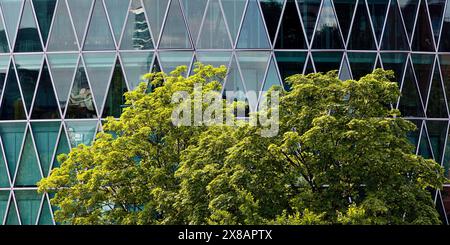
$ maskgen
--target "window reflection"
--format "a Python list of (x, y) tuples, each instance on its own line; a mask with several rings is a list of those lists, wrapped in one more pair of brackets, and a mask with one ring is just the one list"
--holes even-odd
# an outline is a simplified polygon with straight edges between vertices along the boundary
[(96, 112), (94, 104), (92, 92), (89, 85), (83, 68), (79, 68), (76, 75), (72, 90), (70, 94), (68, 106), (68, 111), (66, 117), (71, 118), (96, 118)]

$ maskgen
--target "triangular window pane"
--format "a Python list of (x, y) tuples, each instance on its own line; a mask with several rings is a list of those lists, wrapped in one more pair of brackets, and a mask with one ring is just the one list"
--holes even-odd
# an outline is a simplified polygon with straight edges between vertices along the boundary
[(70, 1), (70, 0), (66, 2), (68, 3), (72, 18), (75, 29), (77, 34), (78, 40), (81, 44), (82, 43), (86, 28), (89, 14), (90, 14), (91, 9), (93, 1), (94, 0), (82, 0)]
[(349, 66), (347, 59), (344, 57), (341, 68), (339, 75), (339, 79), (343, 81), (349, 80), (353, 78), (352, 77)]
[(111, 75), (114, 65), (116, 57), (116, 53), (86, 53), (84, 56), (85, 66), (86, 64), (86, 69), (92, 89), (97, 107), (101, 113), (102, 110), (102, 105), (103, 105)]
[(417, 145), (418, 147), (420, 133), (422, 122), (422, 120), (409, 119), (409, 121), (415, 124), (417, 128), (413, 131), (409, 131), (407, 134), (407, 136), (409, 140), (414, 146), (414, 152), (412, 153), (416, 153)]
[(431, 22), (433, 30), (434, 35), (436, 42), (438, 41), (443, 15), (444, 14), (445, 0), (427, 0), (429, 12), (431, 18)]
[(13, 200), (14, 200), (12, 197), (11, 199), (8, 212), (6, 219), (5, 225), (19, 225), (19, 218), (17, 214), (17, 211), (16, 206)]
[(389, 4), (389, 0), (367, 0), (367, 2), (370, 14), (371, 14), (371, 18), (374, 29), (377, 39), (378, 40), (380, 40), (380, 38), (382, 30), (386, 16), (386, 12), (388, 4)]
[(3, 11), (2, 12), (4, 18), (8, 36), (10, 42), (12, 47), (15, 39), (16, 34), (20, 15), (21, 7), (22, 9), (23, 0), (0, 0), (0, 3)]
[(280, 73), (281, 77), (285, 82), (285, 79), (292, 75), (298, 74), (302, 74), (306, 60), (306, 57), (307, 53), (305, 52), (297, 52), (292, 51), (287, 52), (280, 51), (276, 52), (275, 53), (275, 54), (278, 66)]
[(49, 66), (58, 98), (62, 111), (65, 109), (70, 89), (76, 68), (78, 59), (78, 54), (73, 54), (67, 53), (69, 54), (48, 54), (48, 58)]
[(91, 144), (94, 139), (96, 132), (97, 125), (97, 121), (93, 121), (66, 121), (66, 126), (70, 143), (71, 147), (75, 147), (80, 144), (88, 145), (92, 145)]
[(270, 46), (268, 38), (262, 17), (259, 8), (257, 1), (249, 1), (248, 5), (239, 36), (239, 39), (237, 44), (237, 48), (270, 48)]
[(172, 1), (170, 5), (162, 33), (160, 48), (192, 48), (189, 38), (186, 27), (181, 10), (181, 5), (180, 7), (179, 1)]
[(347, 38), (349, 31), (350, 26), (356, 3), (356, 0), (333, 0), (334, 5), (339, 22), (340, 27), (345, 40), (347, 40)]
[(189, 51), (179, 52), (175, 52), (171, 51), (173, 52), (160, 52), (159, 55), (160, 60), (162, 69), (166, 74), (169, 74), (179, 66), (185, 66), (189, 69), (192, 60), (193, 54), (194, 53)]
[(399, 103), (398, 108), (403, 116), (423, 117), (424, 115), (423, 109), (419, 93), (410, 64), (408, 64), (401, 92), (400, 102)]
[(433, 36), (429, 19), (425, 3), (421, 1), (419, 11), (415, 28), (411, 49), (417, 51), (435, 51), (434, 45)]
[(9, 48), (8, 40), (6, 34), (6, 32), (2, 16), (0, 16), (0, 53), (8, 53), (10, 49)]
[(448, 118), (448, 113), (444, 96), (444, 92), (442, 86), (438, 67), (435, 67), (435, 69), (431, 85), (430, 94), (428, 99), (427, 110), (427, 116), (431, 118)]
[(245, 90), (241, 76), (239, 71), (237, 65), (236, 59), (233, 57), (230, 68), (228, 71), (224, 88), (224, 92), (223, 97), (229, 101), (229, 102), (234, 101), (240, 101), (242, 102), (246, 100), (245, 94)]
[(5, 215), (8, 204), (8, 201), (10, 196), (10, 192), (8, 191), (0, 191), (0, 224), (3, 224), (3, 222)]
[(143, 0), (144, 5), (148, 18), (149, 23), (152, 30), (153, 36), (155, 40), (159, 40), (159, 38), (164, 18), (166, 14), (167, 9), (169, 1), (170, 0)]
[(147, 23), (144, 8), (140, 1), (132, 0), (128, 16), (120, 46), (120, 49), (129, 50), (134, 50), (153, 49), (153, 44), (150, 32), (150, 29)]
[(296, 5), (294, 0), (287, 0), (280, 26), (278, 33), (277, 42), (276, 40), (275, 48), (280, 49), (306, 49), (307, 47), (304, 34), (303, 29), (300, 22), (300, 18), (298, 14)]
[(82, 64), (81, 59), (79, 66), (75, 75), (75, 78), (70, 95), (66, 114), (66, 118), (97, 118), (97, 115), (95, 105), (92, 94), (92, 91), (88, 82), (84, 67)]
[[(197, 38), (200, 30), (199, 30), (202, 22), (206, 7), (207, 1), (208, 0), (183, 0), (179, 1), (181, 2), (186, 19), (188, 23), (189, 28), (194, 44), (197, 40)], [(218, 4), (218, 1), (213, 1), (209, 3), (211, 4), (210, 5)], [(221, 15), (220, 17), (220, 21), (224, 21)], [(219, 26), (218, 22), (213, 22), (218, 24)], [(206, 21), (205, 24), (207, 24)], [(222, 25), (224, 24), (219, 24)]]
[(331, 0), (324, 0), (315, 33), (314, 38), (313, 44), (313, 48), (320, 49), (342, 49), (344, 48), (341, 35), (339, 30), (338, 25), (334, 11), (332, 5)]
[(57, 119), (61, 118), (57, 101), (53, 87), (49, 72), (46, 64), (44, 64), (39, 83), (37, 90), (36, 96), (35, 96), (33, 109), (31, 117), (33, 119)]
[(15, 195), (20, 215), (20, 220), (21, 218), (22, 225), (35, 225), (37, 220), (38, 214), (40, 207), (42, 196), (37, 193), (37, 191), (33, 190), (22, 190), (20, 191), (15, 191)]
[(422, 133), (419, 145), (418, 154), (427, 159), (433, 159), (433, 156), (431, 147), (427, 136), (425, 124), (423, 126)]
[(38, 181), (42, 178), (38, 161), (31, 134), (28, 130), (26, 137), (23, 147), (22, 153), (18, 167), (17, 174), (14, 186), (26, 187), (35, 186)]
[(216, 51), (212, 51), (214, 52), (208, 51), (198, 51), (197, 54), (198, 61), (206, 65), (212, 65), (216, 67), (223, 65), (226, 67), (229, 65), (231, 56), (231, 52), (222, 51), (224, 52)]
[(46, 44), (50, 28), (52, 21), (56, 3), (56, 0), (33, 0), (33, 4), (38, 22), (41, 34), (44, 44)]
[(202, 49), (227, 49), (231, 48), (231, 45), (228, 33), (226, 29), (226, 24), (218, 1), (211, 1), (208, 6), (208, 9), (206, 13), (205, 19), (200, 35), (198, 42), (197, 48)]
[(39, 74), (43, 59), (42, 55), (15, 55), (14, 57), (18, 76), (23, 95), (25, 102), (26, 107), (28, 111), (30, 111), (32, 100), (36, 87)]
[(316, 22), (320, 6), (321, 0), (310, 0), (306, 1), (302, 0), (297, 0), (298, 5), (306, 32), (307, 36), (310, 41), (311, 39)]
[[(1, 148), (0, 151), (0, 188), (5, 188), (10, 187), (10, 183), (8, 173), (7, 163), (6, 162), (3, 154), (3, 150)], [(2, 210), (1, 203), (1, 191), (0, 194), (0, 221), (2, 217), (1, 215), (3, 214), (1, 208)]]
[(55, 154), (53, 158), (52, 169), (60, 166), (61, 163), (57, 159), (59, 155), (63, 154), (67, 154), (70, 152), (70, 148), (69, 143), (67, 139), (67, 136), (63, 127), (61, 131), (60, 137), (59, 140)]
[(399, 5), (402, 13), (402, 18), (403, 16), (405, 26), (408, 34), (408, 36), (411, 40), (411, 36), (413, 31), (414, 23), (416, 18), (418, 5), (419, 4), (419, 0), (398, 0)]
[(130, 1), (128, 0), (104, 0), (104, 2), (108, 15), (113, 30), (114, 36), (116, 41), (120, 40), (120, 38), (124, 24), (128, 9)]
[(246, 0), (221, 0), (224, 12), (232, 38), (233, 42), (236, 40), (237, 35), (239, 27), (240, 26), (245, 6)]
[(122, 109), (125, 104), (125, 98), (124, 93), (127, 92), (127, 87), (124, 75), (123, 75), (121, 66), (118, 60), (117, 61), (114, 70), (108, 93), (105, 104), (105, 107), (101, 118), (105, 118), (109, 116), (112, 116), (116, 118), (119, 118), (122, 112)]
[(32, 128), (33, 134), (37, 149), (39, 158), (44, 176), (46, 178), (49, 172), (56, 143), (60, 127), (60, 122), (34, 122), (31, 124)]
[(405, 66), (407, 57), (407, 53), (382, 53), (381, 56), (384, 70), (393, 70), (395, 78), (399, 86), (400, 87), (403, 76)]
[(127, 79), (129, 85), (132, 90), (136, 88), (139, 84), (139, 83), (145, 81), (141, 77), (149, 72), (150, 72), (151, 65), (153, 57), (153, 52), (121, 52), (120, 54), (125, 75)]
[(317, 72), (327, 72), (333, 70), (339, 70), (342, 59), (343, 52), (316, 52), (314, 53), (313, 54), (313, 58), (315, 66)]
[(38, 225), (53, 225), (53, 221), (51, 213), (51, 208), (50, 208), (48, 199), (45, 197), (42, 205), (41, 212), (39, 218)]
[(10, 176), (13, 177), (15, 173), (18, 159), (25, 133), (25, 129), (26, 123), (14, 122), (16, 123), (6, 123), (0, 124), (0, 135), (3, 143), (4, 151), (8, 166)]
[(20, 92), (19, 87), (14, 68), (11, 62), (7, 77), (6, 84), (4, 90), (0, 108), (0, 120), (15, 120), (26, 119), (25, 109), (23, 104), (23, 100)]
[(359, 50), (372, 50), (376, 49), (376, 45), (371, 26), (369, 16), (367, 12), (366, 6), (363, 1), (359, 1), (357, 7), (352, 25), (349, 39), (348, 44), (348, 49)]
[(393, 0), (390, 5), (388, 15), (384, 29), (383, 40), (381, 46), (382, 49), (389, 50), (409, 50), (408, 39), (406, 35), (405, 29), (403, 25), (403, 21), (400, 14), (400, 10), (398, 9), (397, 2)]
[(58, 1), (58, 4), (55, 15), (55, 18), (49, 40), (48, 47), (48, 51), (71, 51), (78, 50), (77, 42), (73, 28), (70, 19), (69, 13), (65, 1)]
[(101, 1), (96, 0), (89, 25), (87, 33), (86, 40), (84, 44), (84, 50), (111, 50), (115, 49), (114, 43), (103, 5)]
[(269, 68), (267, 74), (267, 75), (264, 86), (262, 90), (263, 91), (267, 91), (273, 86), (281, 86), (282, 84), (282, 83), (278, 74), (273, 57), (270, 62)]
[(34, 16), (30, 1), (26, 1), (24, 7), (18, 31), (15, 45), (14, 52), (38, 52), (42, 51), (42, 46)]
[(438, 121), (432, 120), (434, 121), (426, 121), (427, 127), (428, 129), (428, 133), (432, 147), (435, 159), (439, 163), (441, 162), (444, 149), (447, 132), (448, 121)]
[(316, 72), (313, 65), (312, 60), (312, 59), (310, 56), (309, 59), (308, 59), (304, 74), (316, 73), (314, 72)]
[[(158, 58), (159, 57), (155, 56), (153, 64), (151, 68), (151, 72), (154, 73), (160, 72), (162, 71), (160, 63), (158, 60)], [(127, 69), (125, 68), (124, 68), (125, 70)]]
[(439, 51), (444, 52), (449, 52), (450, 50), (450, 38), (444, 38), (450, 36), (450, 4), (447, 4), (444, 15), (443, 19), (443, 23), (441, 35)]
[(282, 11), (284, 2), (286, 0), (260, 0), (260, 3), (261, 7), (265, 20), (266, 25), (270, 36), (271, 41), (274, 41), (275, 37)]
[(356, 53), (352, 52), (347, 53), (347, 54), (351, 69), (353, 75), (353, 79), (358, 80), (367, 74), (372, 72), (374, 66), (376, 55), (376, 53), (363, 53), (358, 52)]
[(432, 69), (435, 57), (434, 55), (424, 54), (412, 54), (412, 60), (417, 80), (422, 97), (422, 98), (426, 98), (428, 94), (428, 91), (431, 79), (432, 71)]
[[(441, 68), (442, 77), (446, 94), (446, 95), (450, 95), (450, 56), (448, 55), (439, 55), (439, 59)], [(449, 104), (450, 100), (447, 101)]]

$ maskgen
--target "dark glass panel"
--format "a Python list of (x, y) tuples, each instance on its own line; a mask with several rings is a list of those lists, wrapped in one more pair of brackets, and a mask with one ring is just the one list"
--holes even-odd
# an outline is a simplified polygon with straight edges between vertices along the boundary
[(434, 156), (436, 161), (439, 163), (441, 162), (444, 149), (447, 132), (448, 121), (436, 121), (432, 120), (434, 121), (426, 121), (428, 132), (429, 137), (432, 147)]
[(407, 53), (382, 53), (381, 56), (384, 70), (393, 70), (395, 78), (400, 88), (401, 81), (403, 76), (403, 72), (404, 70), (407, 57)]
[[(118, 42), (119, 41), (127, 14), (130, 1), (131, 0), (104, 0), (104, 2), (108, 15), (113, 31), (116, 42)], [(130, 11), (131, 16), (135, 14)]]
[(348, 49), (359, 50), (371, 50), (376, 49), (376, 45), (371, 26), (369, 16), (367, 12), (366, 6), (363, 1), (359, 1), (357, 7), (354, 18), (348, 43)]
[(233, 43), (235, 42), (240, 25), (244, 10), (246, 2), (246, 0), (221, 0), (225, 16), (225, 17), (227, 21), (231, 36), (232, 36)]
[(367, 2), (370, 14), (371, 14), (371, 18), (374, 29), (377, 39), (378, 40), (380, 40), (381, 34), (385, 20), (386, 16), (386, 12), (389, 2), (389, 0), (367, 0)]
[(403, 116), (424, 117), (424, 113), (422, 104), (414, 75), (410, 64), (408, 63), (402, 88), (401, 89), (401, 95), (399, 103), (398, 108)]
[(40, 207), (42, 196), (38, 194), (36, 190), (21, 190), (19, 191), (15, 191), (15, 195), (20, 215), (22, 225), (35, 225), (37, 221), (38, 214)]
[(298, 74), (302, 74), (303, 72), (304, 67), (307, 53), (305, 52), (287, 52), (277, 51), (279, 52), (275, 52), (275, 54), (279, 69), (281, 77), (283, 81), (288, 77), (292, 75)]
[(53, 160), (52, 165), (52, 169), (60, 166), (61, 163), (58, 161), (57, 157), (62, 154), (66, 154), (69, 153), (70, 149), (69, 143), (65, 132), (64, 127), (63, 127), (61, 131), (60, 137)]
[(420, 131), (422, 126), (422, 120), (409, 119), (409, 121), (410, 121), (416, 125), (416, 130), (412, 131), (409, 131), (407, 134), (407, 136), (410, 141), (414, 146), (414, 151), (411, 153), (415, 153), (419, 142)]
[(53, 220), (51, 212), (51, 208), (50, 208), (48, 199), (45, 196), (44, 200), (39, 218), (38, 225), (53, 225)]
[(398, 0), (399, 5), (402, 13), (402, 18), (403, 16), (405, 26), (408, 34), (408, 36), (411, 40), (411, 36), (413, 31), (414, 23), (416, 18), (418, 5), (419, 4), (419, 0)]
[(0, 53), (8, 53), (9, 51), (9, 46), (6, 34), (6, 30), (4, 25), (3, 18), (0, 18)]
[(431, 85), (430, 94), (428, 99), (427, 110), (427, 116), (431, 118), (448, 118), (448, 112), (446, 106), (444, 95), (444, 91), (441, 84), (441, 81), (438, 67), (436, 67), (434, 72), (432, 81)]
[(65, 1), (59, 1), (56, 10), (55, 17), (47, 48), (48, 51), (65, 51), (78, 50), (77, 42), (73, 28), (70, 19), (69, 13)]
[(124, 93), (127, 92), (127, 88), (124, 75), (123, 75), (120, 63), (117, 60), (114, 70), (108, 93), (106, 100), (102, 117), (105, 118), (109, 116), (112, 116), (116, 118), (119, 118), (122, 112), (122, 110), (125, 104), (125, 98)]
[(307, 62), (307, 66), (306, 64), (304, 75), (305, 74), (315, 73), (316, 72), (312, 63), (312, 59), (310, 56)]
[(8, 203), (9, 198), (10, 196), (10, 192), (8, 191), (0, 191), (0, 224), (3, 224), (3, 222), (5, 215)]
[(425, 125), (424, 123), (421, 135), (421, 137), (418, 150), (418, 154), (427, 159), (433, 159), (433, 155), (432, 153), (431, 146), (428, 139)]
[(439, 37), (439, 32), (440, 32), (443, 15), (444, 14), (445, 0), (427, 0), (429, 13), (431, 18), (431, 22), (436, 43)]
[(321, 0), (297, 0), (298, 5), (306, 32), (309, 41), (311, 39), (313, 33), (317, 18), (321, 2)]
[(333, 70), (339, 70), (342, 59), (343, 52), (316, 52), (312, 54), (315, 66), (317, 72), (327, 72)]
[(412, 54), (412, 60), (415, 73), (419, 87), (422, 97), (423, 100), (425, 101), (428, 95), (428, 91), (431, 79), (433, 63), (434, 63), (435, 57), (434, 55), (424, 54)]
[(26, 1), (24, 7), (21, 18), (19, 28), (17, 34), (14, 52), (38, 52), (42, 51), (42, 46), (34, 16), (30, 1)]
[(423, 3), (422, 1), (419, 7), (419, 11), (415, 28), (414, 35), (411, 48), (413, 49), (411, 50), (424, 51), (434, 51), (435, 49), (434, 50), (433, 36), (427, 11), (424, 1)]
[(259, 8), (257, 1), (249, 1), (243, 22), (242, 27), (240, 31), (238, 43), (237, 44), (237, 48), (270, 48), (270, 46), (266, 31), (262, 17)]
[(42, 38), (43, 38), (44, 45), (46, 44), (51, 24), (55, 8), (56, 2), (56, 0), (33, 0), (33, 4), (38, 22)]
[(190, 42), (186, 27), (181, 10), (181, 5), (180, 7), (179, 1), (171, 1), (161, 36), (160, 48), (191, 48), (192, 46)]
[(226, 24), (218, 1), (214, 1), (209, 3), (205, 18), (197, 45), (197, 49), (227, 49), (231, 48), (230, 39), (226, 28)]
[(341, 30), (344, 36), (344, 40), (346, 40), (348, 35), (351, 22), (353, 15), (356, 2), (356, 0), (333, 0), (333, 1)]
[(356, 53), (352, 52), (353, 53), (347, 53), (348, 58), (353, 76), (353, 79), (358, 80), (363, 76), (364, 76), (369, 73), (371, 73), (374, 67), (375, 60), (376, 56), (376, 53), (359, 53), (361, 52)]
[(152, 49), (154, 48), (151, 36), (149, 27), (147, 24), (144, 8), (140, 1), (132, 0), (128, 16), (120, 46), (120, 49), (131, 50), (135, 50)]
[[(192, 39), (193, 39), (194, 43), (196, 43), (199, 32), (199, 31), (205, 11), (207, 2), (207, 0), (181, 0), (181, 4), (183, 8), (188, 24)], [(214, 1), (209, 4), (217, 4), (218, 6), (218, 1)], [(220, 21), (224, 21), (224, 20), (221, 13), (220, 20)]]
[(53, 80), (53, 84), (56, 90), (56, 92), (62, 111), (66, 108), (66, 104), (76, 69), (77, 65), (78, 58), (78, 54), (69, 54), (49, 54), (47, 55), (49, 67), (52, 75)]
[(41, 66), (43, 59), (42, 55), (15, 55), (14, 57), (18, 76), (23, 95), (25, 101), (25, 105), (29, 113), (30, 111), (31, 105), (36, 86), (40, 71)]
[(29, 187), (36, 186), (36, 184), (42, 177), (41, 172), (36, 153), (33, 140), (30, 131), (28, 131), (25, 140), (22, 151), (22, 154), (18, 166), (17, 175), (15, 181), (14, 186), (19, 187)]
[(343, 49), (344, 47), (335, 14), (332, 5), (331, 0), (324, 0), (322, 7), (321, 13), (319, 17), (318, 22), (314, 36), (313, 44), (313, 48), (320, 49)]
[(92, 14), (88, 28), (84, 45), (84, 50), (108, 50), (115, 49), (115, 46), (107, 19), (106, 14), (102, 1), (96, 0), (94, 6)]
[(5, 224), (8, 225), (19, 225), (20, 223), (19, 218), (17, 214), (17, 209), (15, 204), (12, 198), (11, 199), (7, 215)]
[(306, 49), (307, 47), (303, 31), (295, 4), (294, 0), (287, 0), (279, 31), (278, 30), (278, 35), (275, 48), (280, 49)]
[(16, 170), (17, 164), (25, 133), (25, 129), (26, 123), (15, 122), (13, 123), (4, 123), (0, 124), (0, 134), (2, 141), (5, 155), (8, 166), (9, 173), (12, 179), (14, 175)]
[(442, 29), (440, 42), (439, 51), (444, 52), (450, 52), (450, 38), (445, 38), (450, 36), (450, 4), (447, 4), (447, 7), (446, 7), (443, 19), (443, 24)]
[(93, 99), (92, 92), (85, 73), (85, 70), (80, 59), (80, 64), (75, 75), (75, 78), (70, 95), (66, 114), (65, 118), (97, 118), (95, 104)]
[[(439, 59), (441, 67), (441, 70), (444, 87), (446, 94), (446, 95), (450, 95), (450, 55), (439, 55)], [(447, 102), (450, 103), (449, 99)]]
[(389, 11), (383, 36), (383, 40), (382, 42), (381, 49), (388, 50), (409, 50), (409, 46), (408, 41), (403, 23), (400, 12), (399, 8), (395, 0), (393, 0), (390, 5)]
[(25, 109), (23, 104), (23, 100), (20, 92), (18, 83), (15, 71), (12, 63), (11, 63), (7, 78), (2, 100), (0, 108), (0, 120), (15, 120), (26, 119)]
[(56, 143), (60, 127), (60, 122), (32, 122), (31, 126), (32, 128), (34, 139), (35, 140), (39, 158), (43, 173), (44, 177), (48, 177), (47, 176), (49, 172)]
[[(444, 187), (442, 191), (441, 189), (442, 198), (444, 207), (444, 210), (447, 216), (450, 216), (450, 187)], [(444, 162), (444, 166), (446, 170), (446, 176), (448, 177), (449, 170), (449, 166), (448, 164), (449, 162), (445, 163)]]
[(284, 2), (284, 0), (260, 0), (260, 3), (261, 7), (265, 20), (265, 21), (271, 41), (274, 41), (280, 18)]
[(58, 104), (52, 84), (48, 69), (46, 64), (44, 64), (39, 83), (37, 90), (36, 96), (34, 100), (34, 104), (32, 113), (31, 118), (34, 119), (60, 119), (60, 114)]

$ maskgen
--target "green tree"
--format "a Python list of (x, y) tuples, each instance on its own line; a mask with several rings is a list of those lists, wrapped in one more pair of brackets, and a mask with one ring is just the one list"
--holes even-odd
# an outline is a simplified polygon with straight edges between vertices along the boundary
[[(261, 137), (262, 128), (243, 121), (234, 121), (236, 126), (219, 125), (190, 127), (173, 125), (170, 118), (175, 105), (171, 103), (171, 95), (177, 91), (188, 91), (190, 95), (195, 95), (194, 84), (203, 84), (202, 94), (211, 91), (220, 91), (220, 82), (226, 74), (225, 68), (199, 65), (192, 76), (185, 78), (180, 75), (186, 69), (180, 68), (170, 75), (159, 73), (146, 75), (154, 89), (151, 93), (145, 93), (149, 85), (142, 83), (137, 90), (126, 93), (127, 107), (118, 120), (110, 119), (104, 126), (105, 132), (98, 135), (92, 146), (79, 146), (67, 155), (60, 155), (61, 167), (53, 170), (50, 176), (39, 183), (39, 190), (57, 193), (51, 202), (60, 208), (55, 214), (56, 220), (63, 223), (80, 224), (340, 224), (435, 224), (440, 222), (428, 188), (440, 189), (444, 181), (443, 170), (435, 161), (413, 155), (413, 148), (405, 135), (416, 127), (408, 121), (399, 117), (400, 113), (391, 107), (400, 94), (396, 83), (391, 82), (392, 72), (377, 70), (359, 80), (340, 81), (335, 72), (291, 76), (288, 80), (292, 90), (284, 91), (276, 87), (271, 90), (281, 92), (279, 112), (280, 133), (273, 137)], [(258, 113), (269, 115), (274, 112), (269, 108)], [(228, 114), (235, 105), (225, 105)]]

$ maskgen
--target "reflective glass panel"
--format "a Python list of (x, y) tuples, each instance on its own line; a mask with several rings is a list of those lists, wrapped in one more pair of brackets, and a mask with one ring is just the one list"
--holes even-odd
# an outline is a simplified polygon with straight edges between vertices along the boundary
[(89, 145), (91, 144), (94, 139), (96, 132), (97, 125), (97, 121), (96, 120), (94, 121), (66, 121), (66, 127), (70, 143), (72, 147), (75, 147), (80, 144)]
[(5, 24), (7, 31), (8, 37), (11, 44), (13, 46), (17, 30), (19, 19), (21, 15), (20, 16), (21, 7), (22, 9), (23, 0), (1, 0), (0, 3), (2, 7), (2, 13), (5, 20)]
[(169, 74), (172, 71), (179, 66), (185, 66), (189, 69), (192, 60), (193, 52), (187, 51), (183, 51), (185, 52), (160, 52), (159, 55), (160, 60), (162, 69), (165, 73)]
[(205, 19), (200, 35), (197, 46), (197, 48), (202, 49), (227, 49), (231, 48), (230, 38), (226, 28), (226, 24), (218, 1), (211, 1), (208, 6), (208, 9), (206, 13)]
[(434, 55), (424, 54), (412, 54), (411, 56), (415, 73), (419, 87), (422, 97), (422, 98), (426, 98), (428, 95), (428, 91), (431, 79), (433, 65), (434, 63), (435, 57)]
[(260, 0), (260, 3), (264, 18), (265, 18), (265, 22), (270, 36), (271, 41), (274, 41), (280, 18), (284, 3), (284, 0)]
[(30, 1), (26, 1), (25, 3), (20, 22), (15, 45), (14, 52), (38, 52), (42, 51), (42, 46), (34, 16)]
[(303, 20), (303, 24), (305, 29), (309, 40), (311, 40), (312, 35), (316, 22), (320, 6), (321, 0), (297, 0), (299, 11), (300, 9), (301, 16)]
[(275, 44), (275, 48), (280, 49), (303, 49), (307, 48), (307, 45), (305, 39), (304, 33), (301, 25), (300, 20), (294, 0), (287, 0), (284, 12), (278, 32), (277, 40)]
[(120, 49), (132, 50), (153, 49), (153, 44), (151, 36), (150, 31), (146, 18), (144, 8), (139, 0), (132, 0), (124, 32), (120, 45)]
[(13, 177), (15, 173), (18, 159), (24, 137), (26, 123), (21, 123), (16, 122), (12, 123), (4, 123), (0, 124), (0, 134), (2, 141), (8, 166), (9, 172), (11, 177)]
[[(194, 43), (196, 43), (199, 32), (203, 17), (206, 8), (207, 0), (180, 0), (181, 4), (188, 23), (189, 29)], [(210, 5), (218, 5), (218, 0), (217, 0), (210, 2)], [(224, 21), (223, 18), (219, 21)], [(219, 25), (224, 25), (222, 24), (216, 24)]]
[(6, 82), (1, 103), (0, 110), (0, 120), (15, 120), (26, 119), (25, 109), (23, 104), (23, 100), (19, 88), (19, 86), (14, 68), (12, 63), (11, 63)]
[(159, 40), (159, 38), (164, 18), (168, 6), (169, 0), (143, 0), (144, 5), (152, 31), (155, 40)]
[(20, 215), (20, 220), (21, 218), (22, 225), (35, 225), (36, 223), (38, 214), (40, 207), (42, 196), (37, 193), (37, 191), (33, 190), (22, 190), (20, 191), (15, 191), (15, 195)]
[(411, 46), (412, 50), (423, 51), (434, 51), (434, 41), (427, 9), (425, 3), (421, 2), (417, 18), (412, 44)]
[(39, 83), (34, 101), (33, 111), (31, 117), (33, 119), (57, 119), (61, 118), (60, 115), (58, 104), (48, 69), (47, 65), (45, 63), (41, 73), (41, 74)]
[(33, 0), (33, 4), (38, 22), (41, 35), (43, 39), (44, 45), (46, 44), (53, 16), (53, 14), (55, 10), (56, 0)]
[(66, 114), (65, 118), (95, 118), (97, 117), (95, 105), (93, 98), (92, 91), (87, 79), (84, 67), (80, 59), (80, 64), (75, 75), (75, 78), (70, 95)]
[(313, 56), (315, 67), (317, 72), (327, 72), (333, 70), (339, 70), (341, 61), (342, 59), (342, 52), (315, 52), (314, 54), (313, 52)]
[(445, 102), (444, 93), (441, 82), (439, 70), (440, 69), (436, 68), (433, 74), (433, 79), (432, 79), (430, 92), (428, 100), (427, 109), (427, 116), (430, 118), (448, 118), (448, 115), (447, 106)]
[(95, 3), (90, 22), (88, 28), (84, 45), (84, 50), (108, 50), (115, 49), (115, 45), (113, 40), (105, 11), (103, 6), (102, 1), (95, 0)]
[(41, 172), (36, 153), (33, 140), (30, 131), (28, 131), (25, 140), (22, 151), (22, 154), (17, 168), (18, 168), (14, 186), (19, 187), (29, 187), (36, 186), (36, 184), (42, 177)]
[(259, 8), (257, 1), (251, 0), (248, 4), (237, 44), (237, 48), (270, 48), (270, 46), (268, 38), (262, 17)]
[(376, 45), (371, 26), (369, 17), (364, 1), (359, 1), (356, 10), (348, 42), (348, 49), (361, 50), (371, 50), (376, 49)]
[(16, 55), (14, 56), (16, 67), (17, 73), (22, 91), (24, 98), (26, 107), (28, 111), (30, 111), (32, 100), (36, 87), (37, 81), (39, 76), (40, 70), (43, 60), (43, 55)]
[(356, 0), (333, 0), (333, 2), (339, 22), (340, 27), (345, 40), (346, 40), (348, 35), (351, 22), (353, 15), (356, 2)]
[(161, 39), (160, 48), (192, 48), (189, 38), (186, 27), (181, 10), (181, 5), (180, 7), (179, 1), (171, 1), (162, 33)]
[(93, 0), (82, 0), (70, 1), (71, 0), (67, 1), (70, 11), (74, 26), (74, 27), (76, 31), (79, 43), (82, 44), (88, 20), (89, 13), (90, 13), (93, 2)]
[(233, 42), (236, 40), (237, 35), (239, 27), (240, 26), (246, 2), (246, 0), (221, 0), (224, 12), (232, 38)]
[(117, 42), (121, 39), (120, 38), (129, 6), (130, 0), (104, 0), (104, 2), (108, 15), (113, 31), (116, 42)]
[(47, 56), (52, 77), (53, 78), (53, 82), (60, 105), (63, 111), (66, 106), (67, 99), (74, 76), (77, 64), (78, 58), (78, 54), (72, 54), (50, 54)]
[(104, 118), (111, 116), (118, 118), (120, 117), (122, 110), (125, 104), (125, 98), (124, 93), (127, 92), (127, 88), (124, 75), (123, 76), (121, 65), (117, 60), (114, 70), (113, 74), (105, 104), (104, 110), (102, 116)]
[(423, 117), (424, 115), (423, 109), (419, 93), (411, 66), (408, 61), (408, 63), (403, 84), (401, 91), (402, 96), (400, 97), (400, 101), (398, 107), (402, 115), (402, 116), (406, 116)]
[(322, 7), (321, 13), (319, 17), (314, 36), (313, 44), (313, 48), (320, 49), (342, 49), (344, 48), (341, 35), (338, 27), (338, 23), (332, 6), (331, 0), (324, 0)]
[(428, 120), (430, 121), (426, 121), (430, 142), (432, 146), (434, 156), (436, 161), (439, 163), (441, 162), (443, 156), (442, 155), (444, 150), (447, 131), (448, 121), (438, 121), (432, 120), (434, 121)]
[(78, 50), (78, 48), (74, 30), (70, 21), (69, 13), (65, 1), (58, 1), (58, 5), (56, 9), (54, 21), (47, 48), (48, 51), (67, 51)]
[(56, 143), (60, 127), (60, 121), (56, 122), (32, 122), (31, 125), (33, 133), (34, 139), (35, 140), (39, 158), (44, 176), (45, 178), (49, 172)]
[(127, 79), (129, 85), (131, 89), (135, 88), (144, 80), (140, 78), (145, 74), (151, 71), (150, 69), (153, 57), (153, 52), (121, 52), (120, 54), (125, 75)]
[(372, 72), (374, 66), (376, 55), (376, 53), (357, 53), (353, 52), (351, 53), (347, 53), (347, 55), (350, 65), (353, 76), (353, 79), (358, 80), (363, 76), (364, 76), (369, 73)]

